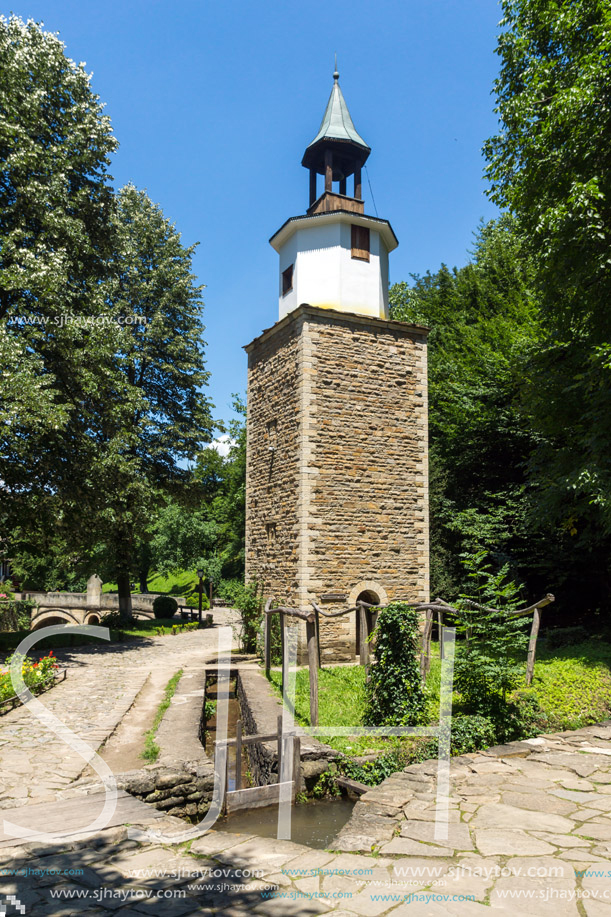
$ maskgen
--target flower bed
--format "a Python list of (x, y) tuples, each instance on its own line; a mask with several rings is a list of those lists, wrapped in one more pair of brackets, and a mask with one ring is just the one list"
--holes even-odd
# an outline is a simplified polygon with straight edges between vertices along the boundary
[(14, 654), (6, 659), (4, 664), (5, 668), (0, 671), (0, 714), (8, 711), (20, 701), (15, 694), (10, 676), (10, 667), (15, 659), (21, 660), (21, 670), (25, 684), (33, 694), (40, 694), (52, 687), (56, 682), (64, 679), (67, 671), (59, 672), (59, 666), (51, 650), (48, 655), (40, 658), (35, 662), (26, 656)]

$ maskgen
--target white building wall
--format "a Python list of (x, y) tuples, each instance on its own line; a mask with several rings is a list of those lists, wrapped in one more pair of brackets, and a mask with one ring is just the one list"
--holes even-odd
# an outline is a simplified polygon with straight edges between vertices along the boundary
[[(379, 233), (370, 229), (370, 261), (351, 258), (351, 224), (343, 221), (327, 222), (321, 225), (311, 225), (297, 230), (279, 250), (280, 265), (279, 314), (280, 319), (304, 302), (317, 307), (384, 318), (388, 318), (388, 253)], [(282, 296), (282, 271), (294, 264), (292, 291)]]

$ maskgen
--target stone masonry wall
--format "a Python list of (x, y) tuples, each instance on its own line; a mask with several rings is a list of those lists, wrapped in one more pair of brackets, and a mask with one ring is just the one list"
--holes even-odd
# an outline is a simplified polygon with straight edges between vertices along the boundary
[[(302, 580), (310, 595), (303, 595), (304, 604), (312, 594), (344, 593), (347, 599), (336, 606), (353, 605), (361, 591), (375, 594), (381, 602), (403, 599), (425, 601), (429, 598), (427, 389), (426, 334), (397, 322), (343, 318), (335, 315), (320, 315), (306, 325), (312, 359), (312, 390), (309, 415), (311, 463), (317, 472), (309, 477), (308, 514), (303, 521), (310, 533), (310, 549)], [(322, 655), (337, 653), (342, 643), (348, 657), (355, 651), (355, 615), (328, 620), (321, 628)]]
[(297, 543), (299, 527), (295, 509), (297, 486), (300, 416), (301, 349), (301, 322), (287, 323), (274, 335), (263, 340), (249, 356), (248, 387), (246, 507), (246, 581), (255, 579), (263, 586), (266, 597), (271, 595), (279, 602), (295, 601), (297, 586)]
[[(427, 600), (429, 596), (427, 386), (426, 328), (302, 305), (249, 345), (249, 450), (247, 480), (247, 575), (262, 580), (267, 594), (282, 602), (307, 609), (312, 598), (329, 611), (352, 605), (363, 591), (383, 602), (394, 599)], [(355, 614), (321, 621), (321, 651), (326, 661), (354, 658), (356, 639)], [(268, 419), (276, 418), (276, 451), (266, 456)], [(269, 545), (264, 538), (266, 512), (276, 520), (276, 542)]]

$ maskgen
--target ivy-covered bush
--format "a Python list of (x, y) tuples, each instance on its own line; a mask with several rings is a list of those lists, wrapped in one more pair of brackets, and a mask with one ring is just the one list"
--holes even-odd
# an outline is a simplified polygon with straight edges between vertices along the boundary
[(166, 595), (158, 595), (153, 602), (153, 614), (156, 619), (165, 619), (173, 617), (178, 607), (178, 603), (172, 596)]
[(406, 603), (393, 603), (379, 611), (376, 628), (369, 639), (375, 641), (375, 659), (370, 668), (370, 679), (366, 686), (366, 698), (367, 706), (364, 718), (364, 725), (382, 725), (386, 726), (413, 725), (422, 721), (425, 708), (425, 696), (422, 688), (418, 654), (419, 614)]

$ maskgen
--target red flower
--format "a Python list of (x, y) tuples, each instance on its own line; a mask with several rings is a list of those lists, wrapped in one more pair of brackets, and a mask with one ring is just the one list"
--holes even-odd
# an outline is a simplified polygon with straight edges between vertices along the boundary
[(48, 655), (51, 657), (54, 655), (52, 650), (51, 650)]

